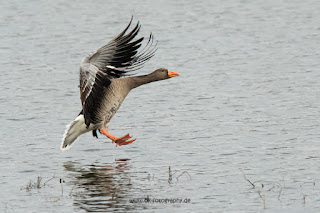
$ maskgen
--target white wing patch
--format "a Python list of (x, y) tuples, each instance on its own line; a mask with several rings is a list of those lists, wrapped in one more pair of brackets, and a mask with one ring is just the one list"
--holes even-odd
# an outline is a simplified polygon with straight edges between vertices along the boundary
[(95, 66), (91, 64), (87, 63), (83, 63), (80, 67), (80, 85), (81, 93), (85, 94), (85, 99), (89, 96), (92, 90), (97, 74), (99, 71), (99, 69)]
[(116, 67), (109, 65), (107, 65), (106, 68), (115, 69), (116, 69)]
[(109, 65), (107, 65), (106, 68), (109, 68), (114, 70), (123, 71), (127, 69), (127, 67), (122, 67), (120, 68)]

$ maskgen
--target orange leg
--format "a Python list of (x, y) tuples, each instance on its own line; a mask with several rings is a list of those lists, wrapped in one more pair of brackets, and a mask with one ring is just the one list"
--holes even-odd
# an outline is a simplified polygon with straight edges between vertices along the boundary
[(103, 129), (103, 128), (99, 130), (100, 132), (101, 133), (105, 135), (107, 137), (112, 140), (113, 144), (115, 141), (116, 145), (117, 146), (126, 145), (135, 141), (137, 139), (127, 140), (131, 138), (132, 137), (128, 134), (127, 134), (121, 137), (117, 137), (107, 132)]

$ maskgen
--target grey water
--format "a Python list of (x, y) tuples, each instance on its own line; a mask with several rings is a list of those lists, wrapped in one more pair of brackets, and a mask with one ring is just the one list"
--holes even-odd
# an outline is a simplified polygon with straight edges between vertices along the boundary
[[(190, 1), (78, 1), (13, 0), (2, 1), (0, 9), (0, 77), (0, 121), (1, 125), (0, 162), (0, 212), (7, 212), (244, 212), (318, 212), (320, 208), (320, 47), (320, 2), (314, 0), (272, 1)], [(78, 72), (80, 61), (89, 53), (102, 46), (125, 28), (133, 14), (135, 23), (139, 20), (142, 26), (140, 36), (148, 37), (151, 31), (158, 41), (158, 50), (155, 56), (138, 74), (146, 74), (161, 66), (180, 73), (179, 77), (142, 86), (130, 93), (110, 123), (110, 133), (119, 136), (129, 133), (138, 140), (126, 146), (117, 147), (101, 134), (97, 140), (89, 133), (82, 136), (68, 151), (62, 152), (59, 147), (66, 125), (76, 117), (81, 108), (78, 85)]]

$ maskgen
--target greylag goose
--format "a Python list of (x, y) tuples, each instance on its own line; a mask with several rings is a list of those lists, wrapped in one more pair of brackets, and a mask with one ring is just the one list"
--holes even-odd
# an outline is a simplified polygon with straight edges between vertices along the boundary
[(68, 125), (63, 137), (61, 147), (62, 150), (68, 149), (75, 140), (81, 135), (87, 132), (92, 131), (93, 136), (98, 137), (97, 130), (118, 145), (126, 145), (135, 141), (128, 133), (120, 138), (113, 135), (108, 132), (109, 122), (114, 115), (129, 92), (133, 89), (141, 85), (160, 80), (164, 80), (179, 75), (179, 73), (163, 68), (158, 69), (151, 73), (146, 75), (128, 77), (128, 72), (140, 69), (149, 59), (153, 57), (156, 50), (156, 44), (154, 44), (152, 35), (151, 33), (147, 44), (141, 51), (139, 49), (144, 38), (134, 39), (137, 35), (141, 27), (138, 22), (132, 31), (127, 32), (132, 22), (132, 18), (127, 27), (116, 37), (93, 53), (84, 58), (80, 65), (80, 97), (82, 104), (82, 109), (77, 118)]

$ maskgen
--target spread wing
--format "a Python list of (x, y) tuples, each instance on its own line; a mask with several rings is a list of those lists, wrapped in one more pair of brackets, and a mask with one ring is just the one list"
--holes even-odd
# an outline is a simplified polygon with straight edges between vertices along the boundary
[(139, 49), (144, 38), (142, 37), (138, 39), (134, 40), (138, 33), (141, 27), (138, 22), (134, 29), (126, 34), (132, 22), (132, 17), (131, 20), (127, 27), (116, 37), (107, 44), (100, 48), (95, 52), (87, 56), (82, 62), (80, 66), (80, 96), (82, 104), (82, 112), (84, 115), (86, 125), (88, 128), (91, 122), (95, 123), (105, 118), (99, 118), (96, 112), (97, 108), (102, 100), (104, 88), (107, 88), (111, 83), (111, 79), (127, 76), (130, 72), (141, 68), (149, 59), (153, 57), (156, 50), (156, 44), (154, 44), (152, 34), (150, 34), (148, 42), (144, 48), (139, 51)]

